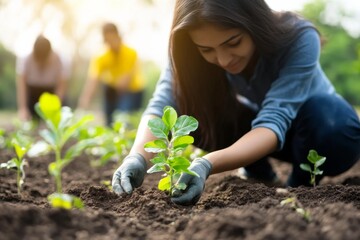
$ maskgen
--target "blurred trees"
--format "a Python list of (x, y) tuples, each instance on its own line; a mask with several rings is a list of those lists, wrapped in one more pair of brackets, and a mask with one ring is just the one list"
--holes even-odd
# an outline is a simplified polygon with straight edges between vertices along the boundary
[(339, 19), (333, 19), (334, 23), (330, 24), (325, 21), (326, 8), (329, 2), (324, 0), (315, 0), (305, 5), (301, 14), (306, 18), (312, 21), (318, 28), (324, 39), (324, 45), (322, 49), (321, 57), (320, 61), (324, 71), (339, 93), (353, 105), (360, 105), (360, 36), (352, 37), (349, 33), (345, 31), (341, 24), (343, 18), (351, 17), (340, 8), (337, 9), (338, 13), (334, 14)]
[(15, 109), (16, 107), (16, 94), (14, 94), (15, 88), (15, 66), (16, 58), (14, 54), (7, 50), (0, 44), (0, 83), (1, 81), (0, 88), (0, 109)]
[[(71, 61), (71, 86), (69, 94), (69, 104), (74, 103), (86, 77), (89, 54), (89, 46), (91, 50), (101, 42), (100, 28), (104, 19), (114, 19), (116, 23), (127, 23), (120, 25), (122, 30), (127, 33), (125, 37), (140, 29), (140, 34), (134, 34), (133, 37), (139, 44), (151, 47), (153, 43), (162, 44), (166, 49), (167, 38), (162, 43), (158, 38), (153, 38), (156, 34), (155, 29), (170, 27), (171, 21), (163, 16), (169, 11), (170, 0), (135, 0), (146, 8), (150, 16), (140, 15), (141, 19), (134, 19), (136, 7), (131, 0), (109, 0), (95, 3), (102, 6), (107, 5), (113, 9), (89, 9), (90, 3), (94, 4), (96, 0), (79, 0), (75, 1), (69, 0), (20, 0), (16, 2), (26, 9), (18, 9), (14, 7), (11, 13), (3, 16), (11, 23), (10, 34), (2, 29), (1, 37), (6, 35), (14, 41), (19, 38), (26, 29), (37, 27), (41, 30), (50, 29), (56, 31), (55, 40), (62, 38), (66, 43), (61, 49), (66, 54), (71, 53), (68, 57)], [(303, 16), (311, 20), (318, 27), (326, 41), (323, 47), (321, 58), (321, 63), (326, 74), (334, 84), (337, 90), (341, 94), (354, 105), (360, 105), (360, 38), (349, 35), (340, 24), (341, 17), (348, 17), (340, 10), (335, 16), (340, 19), (337, 24), (329, 24), (323, 19), (327, 7), (331, 1), (319, 0), (313, 0), (308, 3), (301, 12)], [(0, 46), (0, 108), (16, 108), (15, 81), (15, 56)], [(147, 96), (147, 100), (151, 95), (159, 73), (159, 66), (144, 60), (144, 72), (149, 84)], [(4, 8), (15, 1), (7, 0), (0, 0), (0, 8)], [(17, 15), (25, 16), (22, 21), (17, 21)]]
[[(105, 21), (112, 21), (117, 24), (119, 24), (120, 32), (125, 32), (125, 40), (134, 32), (139, 31), (143, 22), (132, 13), (138, 6), (149, 12), (157, 6), (168, 6), (169, 4), (154, 0), (138, 0), (135, 2), (130, 2), (126, 0), (109, 0), (102, 2), (97, 2), (97, 0), (80, 0), (76, 1), (68, 0), (54, 0), (50, 1), (46, 0), (20, 0), (16, 2), (9, 0), (0, 0), (0, 10), (7, 9), (0, 13), (13, 26), (7, 25), (7, 30), (0, 27), (2, 38), (6, 35), (7, 41), (7, 45), (15, 52), (18, 46), (13, 43), (20, 39), (26, 38), (26, 34), (33, 32), (35, 28), (38, 33), (52, 34), (50, 39), (55, 50), (67, 61), (66, 64), (71, 74), (69, 82), (71, 85), (67, 94), (68, 102), (70, 106), (75, 107), (79, 93), (82, 89), (86, 76), (90, 56), (98, 49), (102, 48), (101, 27)], [(15, 63), (12, 68), (10, 62), (15, 62), (15, 57), (5, 60), (9, 53), (0, 48), (0, 58), (4, 61), (9, 61), (7, 68), (6, 79), (11, 79), (11, 83), (5, 80), (0, 71), (0, 78), (3, 82), (0, 86), (0, 93), (5, 92), (12, 96), (6, 101), (0, 102), (0, 108), (16, 108), (15, 79)], [(153, 64), (148, 61), (144, 61), (143, 65), (147, 65), (144, 69), (147, 79), (150, 84), (154, 82), (153, 78), (159, 76), (159, 67)], [(148, 15), (141, 17), (146, 24), (151, 25), (143, 29), (144, 35), (148, 32), (155, 33), (151, 27), (164, 27), (159, 23), (166, 23), (158, 17), (153, 19)], [(147, 40), (151, 41), (156, 34), (151, 35), (147, 34)], [(27, 44), (32, 47), (34, 39), (29, 38)], [(16, 15), (20, 15), (22, 17), (17, 19)], [(99, 7), (94, 9), (94, 5)]]

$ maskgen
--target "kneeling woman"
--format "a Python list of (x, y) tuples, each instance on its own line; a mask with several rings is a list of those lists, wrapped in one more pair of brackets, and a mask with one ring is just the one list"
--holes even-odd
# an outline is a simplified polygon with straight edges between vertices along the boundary
[(146, 109), (139, 127), (137, 137), (130, 154), (116, 171), (113, 178), (113, 190), (118, 193), (126, 192), (131, 193), (133, 188), (141, 185), (146, 169), (146, 161), (152, 157), (142, 149), (144, 143), (154, 138), (147, 128), (147, 121), (155, 116), (161, 116), (163, 107), (169, 105), (175, 107), (179, 113), (194, 116), (199, 122), (199, 129), (194, 133), (195, 145), (210, 152), (203, 157), (193, 161), (190, 168), (199, 174), (200, 178), (185, 174), (178, 180), (187, 184), (187, 189), (171, 200), (176, 203), (185, 205), (194, 204), (198, 201), (204, 188), (206, 178), (212, 174), (243, 167), (247, 176), (265, 181), (273, 181), (277, 178), (268, 161), (269, 155), (293, 163), (293, 169), (287, 182), (287, 186), (309, 185), (309, 174), (300, 169), (299, 164), (306, 162), (309, 150), (313, 149), (328, 159), (322, 167), (325, 176), (333, 176), (348, 170), (360, 157), (360, 127), (359, 118), (353, 108), (342, 97), (338, 95), (319, 64), (320, 49), (321, 45), (318, 31), (311, 23), (289, 12), (277, 13), (271, 10), (263, 0), (178, 0), (175, 9), (169, 48), (170, 66), (160, 79), (153, 97)]

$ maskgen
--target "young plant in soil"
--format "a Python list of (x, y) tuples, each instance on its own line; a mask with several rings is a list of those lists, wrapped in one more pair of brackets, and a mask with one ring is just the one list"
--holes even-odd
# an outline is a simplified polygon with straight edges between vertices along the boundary
[(301, 169), (310, 173), (310, 184), (312, 184), (315, 188), (316, 182), (316, 175), (321, 175), (324, 173), (318, 168), (326, 161), (326, 157), (321, 156), (314, 150), (310, 150), (308, 155), (307, 158), (309, 162), (313, 165), (313, 169), (310, 164), (300, 164), (300, 167)]
[(310, 221), (311, 220), (310, 216), (310, 212), (309, 211), (304, 209), (304, 208), (300, 202), (295, 195), (291, 197), (287, 198), (281, 201), (280, 204), (281, 206), (288, 205), (292, 208), (303, 217), (306, 221)]
[(86, 154), (91, 158), (92, 158), (90, 162), (92, 167), (101, 167), (106, 165), (110, 161), (117, 161), (127, 155), (135, 137), (131, 130), (127, 129), (125, 123), (119, 121), (115, 121), (111, 128), (106, 126), (85, 127), (79, 130), (79, 139), (97, 139), (97, 144), (92, 147), (86, 149)]
[(62, 193), (62, 182), (61, 175), (63, 168), (67, 166), (73, 159), (81, 154), (86, 148), (97, 143), (92, 139), (88, 139), (77, 141), (73, 144), (65, 152), (64, 145), (72, 138), (76, 138), (78, 129), (85, 124), (94, 118), (90, 115), (84, 116), (78, 120), (75, 120), (71, 108), (64, 106), (62, 108), (60, 99), (55, 94), (45, 93), (40, 96), (39, 102), (35, 105), (35, 109), (38, 114), (45, 122), (48, 128), (40, 131), (40, 134), (54, 152), (55, 154), (55, 161), (49, 164), (48, 171), (55, 178), (56, 186), (56, 193), (52, 194), (48, 198), (52, 206), (62, 208), (69, 209), (73, 207), (77, 208), (81, 208), (82, 206), (81, 200), (77, 197)]
[(0, 168), (5, 168), (9, 169), (16, 170), (17, 176), (16, 174), (17, 190), (18, 194), (21, 195), (21, 191), (23, 183), (24, 183), (25, 175), (24, 167), (27, 163), (25, 158), (24, 157), (27, 152), (31, 146), (31, 140), (25, 136), (24, 136), (20, 134), (16, 134), (11, 140), (11, 144), (14, 149), (16, 156), (7, 162), (6, 163), (2, 163), (0, 164)]
[(190, 165), (190, 160), (183, 156), (182, 153), (186, 148), (194, 142), (194, 137), (189, 136), (190, 132), (195, 131), (198, 126), (198, 121), (193, 117), (185, 115), (178, 117), (177, 113), (174, 108), (167, 106), (164, 109), (162, 118), (157, 118), (151, 119), (148, 123), (148, 127), (157, 139), (153, 141), (147, 142), (144, 146), (146, 152), (156, 153), (155, 157), (150, 160), (154, 165), (147, 171), (148, 173), (163, 172), (165, 173), (163, 178), (158, 182), (158, 190), (168, 192), (171, 196), (175, 189), (182, 190), (187, 189), (185, 184), (176, 183), (182, 173), (186, 173), (197, 176), (198, 174), (188, 169)]

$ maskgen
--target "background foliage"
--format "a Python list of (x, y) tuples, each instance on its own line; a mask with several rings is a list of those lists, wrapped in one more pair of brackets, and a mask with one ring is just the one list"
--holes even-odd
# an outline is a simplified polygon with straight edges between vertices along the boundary
[[(339, 8), (337, 14), (337, 22), (328, 23), (323, 16), (330, 1), (320, 0), (314, 0), (306, 4), (300, 13), (306, 18), (311, 20), (319, 29), (324, 40), (324, 43), (321, 56), (321, 62), (324, 71), (335, 86), (338, 92), (353, 105), (360, 106), (360, 36), (352, 36), (341, 26), (341, 19), (350, 16)], [(16, 109), (15, 70), (16, 55), (5, 48), (0, 44), (0, 109)], [(69, 80), (70, 86), (68, 94), (68, 105), (72, 107), (76, 106), (77, 99), (86, 79), (87, 68), (89, 59), (82, 56), (79, 51), (76, 51), (72, 57), (71, 75)], [(144, 106), (151, 96), (160, 73), (160, 67), (157, 63), (146, 60), (144, 60), (142, 64), (147, 83)], [(61, 10), (68, 6), (69, 2), (60, 0), (48, 2), (44, 0), (38, 0), (39, 6), (45, 6), (49, 3), (53, 8), (57, 7)], [(69, 36), (77, 32), (69, 22), (71, 18), (66, 18), (65, 26)], [(82, 37), (75, 38), (76, 45), (80, 48), (82, 44), (82, 40), (87, 39), (87, 34)], [(144, 1), (149, 7), (157, 1)], [(99, 104), (100, 97), (98, 97), (94, 104)], [(90, 30), (99, 27), (91, 25)], [(40, 12), (41, 8), (35, 8)], [(71, 16), (76, 17), (73, 13)]]
[[(312, 21), (318, 28), (324, 41), (320, 62), (325, 72), (339, 93), (353, 105), (360, 105), (360, 37), (354, 37), (348, 34), (341, 25), (341, 20), (334, 25), (331, 25), (324, 22), (323, 13), (327, 5), (327, 1), (323, 0), (317, 0), (305, 5), (303, 10), (301, 13), (304, 17)], [(348, 15), (339, 8), (338, 13), (341, 17), (339, 19), (348, 17)]]
[(15, 81), (15, 66), (16, 58), (14, 54), (7, 50), (0, 44), (0, 83), (1, 81), (0, 88), (0, 109), (15, 109), (16, 107)]

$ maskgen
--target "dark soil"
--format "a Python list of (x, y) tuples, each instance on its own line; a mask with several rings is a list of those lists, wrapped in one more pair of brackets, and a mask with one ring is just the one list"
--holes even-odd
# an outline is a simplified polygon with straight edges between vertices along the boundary
[[(55, 185), (47, 170), (48, 164), (54, 160), (54, 155), (28, 160), (29, 164), (25, 169), (27, 173), (22, 196), (17, 195), (15, 171), (0, 169), (0, 239), (12, 240), (29, 239), (140, 239), (184, 239), (252, 239), (360, 239), (360, 162), (349, 171), (335, 178), (326, 178), (316, 188), (303, 187), (287, 189), (290, 193), (279, 193), (275, 187), (269, 187), (259, 183), (250, 183), (237, 177), (235, 171), (211, 176), (207, 181), (205, 192), (196, 206), (184, 207), (173, 204), (165, 193), (156, 190), (158, 175), (147, 175), (143, 186), (135, 190), (131, 196), (125, 195), (117, 196), (101, 183), (104, 180), (110, 180), (117, 163), (111, 163), (101, 168), (92, 168), (86, 156), (81, 156), (63, 170), (63, 182), (64, 192), (78, 196), (83, 200), (86, 206), (84, 210), (70, 210), (52, 209), (47, 202), (47, 196), (55, 191)], [(311, 217), (309, 222), (289, 206), (280, 204), (281, 200), (294, 195), (305, 209), (310, 211)], [(285, 180), (290, 168), (287, 164), (271, 160), (281, 179)], [(8, 160), (14, 155), (2, 149), (0, 163)]]

